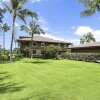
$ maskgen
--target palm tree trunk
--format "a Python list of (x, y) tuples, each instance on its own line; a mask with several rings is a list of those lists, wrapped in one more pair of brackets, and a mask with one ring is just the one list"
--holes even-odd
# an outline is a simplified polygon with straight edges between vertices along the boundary
[(32, 33), (31, 40), (31, 59), (33, 59), (33, 35)]
[(16, 17), (14, 12), (13, 16), (13, 20), (12, 29), (12, 34), (11, 41), (10, 54), (10, 61), (12, 61), (12, 49), (13, 45), (14, 33), (15, 23), (15, 19)]
[(4, 55), (5, 53), (5, 32), (3, 32), (3, 45)]

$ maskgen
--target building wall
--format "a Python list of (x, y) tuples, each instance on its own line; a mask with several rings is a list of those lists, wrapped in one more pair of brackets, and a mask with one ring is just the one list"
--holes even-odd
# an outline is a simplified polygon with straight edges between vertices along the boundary
[(89, 48), (90, 47), (86, 48), (72, 48), (71, 51), (73, 53), (100, 53), (100, 47), (93, 47)]
[[(50, 45), (60, 46), (61, 47), (63, 51), (67, 51), (67, 49), (69, 45), (68, 44), (60, 43), (47, 43), (46, 41), (45, 46), (45, 47), (41, 47), (41, 42), (32, 42), (37, 44), (36, 48), (34, 45), (33, 48), (33, 52), (36, 52), (36, 54), (41, 54), (41, 53), (44, 49), (44, 48)], [(20, 43), (20, 47), (21, 51), (24, 55), (24, 56), (28, 55), (26, 56), (30, 56), (29, 52), (28, 50), (26, 55), (25, 52), (22, 50), (24, 49), (28, 47), (28, 48), (31, 47), (31, 42), (25, 41), (21, 41)], [(65, 47), (66, 44), (66, 49)]]

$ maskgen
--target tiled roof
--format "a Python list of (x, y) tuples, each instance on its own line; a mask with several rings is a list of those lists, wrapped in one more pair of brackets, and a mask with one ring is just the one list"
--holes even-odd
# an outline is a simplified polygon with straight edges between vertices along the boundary
[(71, 48), (81, 48), (94, 47), (100, 47), (100, 42), (94, 42), (92, 43), (87, 43), (76, 46), (75, 46)]
[[(72, 43), (64, 41), (56, 40), (46, 37), (40, 36), (34, 36), (33, 39), (33, 41), (44, 42), (57, 43), (63, 43), (72, 44)], [(27, 36), (20, 36), (18, 40), (19, 41), (31, 41), (31, 37)]]

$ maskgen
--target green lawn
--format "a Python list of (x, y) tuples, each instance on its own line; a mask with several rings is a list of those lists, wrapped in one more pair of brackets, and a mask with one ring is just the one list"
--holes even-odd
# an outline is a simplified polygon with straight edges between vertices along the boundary
[(33, 60), (27, 59), (23, 59), (21, 60), (13, 63), (5, 64), (0, 64), (0, 100), (100, 100), (100, 64), (96, 64), (90, 63), (80, 62), (65, 60), (45, 60), (37, 59)]

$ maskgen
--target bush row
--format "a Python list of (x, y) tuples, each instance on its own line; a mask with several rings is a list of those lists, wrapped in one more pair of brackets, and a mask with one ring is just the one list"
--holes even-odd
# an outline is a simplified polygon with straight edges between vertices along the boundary
[[(0, 62), (9, 61), (10, 59), (10, 54), (9, 53), (5, 53), (4, 55), (4, 53), (0, 53)], [(13, 53), (12, 58), (14, 60), (21, 58), (23, 56), (19, 53)]]
[(82, 61), (91, 62), (100, 62), (100, 52), (99, 54), (95, 53), (93, 54), (87, 53), (81, 54), (83, 53), (72, 53), (68, 54), (61, 54), (61, 58), (72, 60)]

